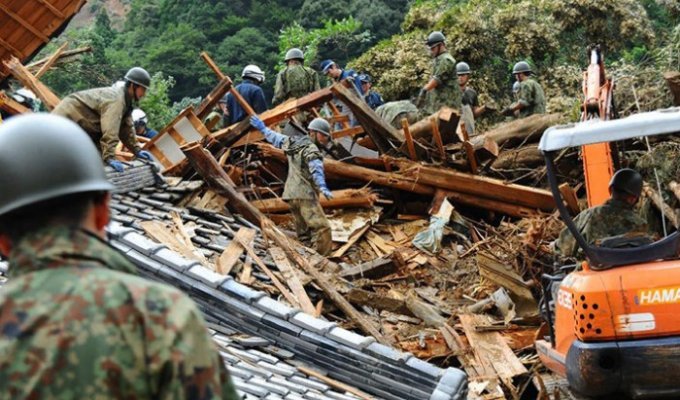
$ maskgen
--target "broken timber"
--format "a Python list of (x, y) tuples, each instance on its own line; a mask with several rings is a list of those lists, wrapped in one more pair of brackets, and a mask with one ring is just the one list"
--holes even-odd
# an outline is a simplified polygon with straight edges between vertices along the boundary
[[(330, 201), (324, 197), (320, 199), (321, 206), (325, 209), (350, 208), (371, 208), (378, 199), (377, 194), (373, 193), (368, 189), (347, 189), (345, 190), (333, 191), (333, 197)], [(289, 205), (283, 200), (279, 198), (270, 198), (272, 199), (256, 200), (252, 202), (260, 211), (267, 213), (275, 213), (288, 212), (290, 209)]]
[(241, 193), (237, 191), (234, 183), (224, 171), (212, 155), (197, 143), (186, 144), (182, 149), (191, 164), (201, 177), (229, 200), (229, 205), (246, 218), (250, 222), (261, 227), (263, 234), (274, 241), (277, 245), (282, 248), (288, 257), (308, 274), (324, 292), (328, 298), (366, 333), (373, 336), (376, 340), (384, 344), (389, 344), (388, 340), (336, 290), (332, 283), (306, 259), (296, 251), (303, 245), (290, 239), (282, 232), (263, 214), (246, 199)]
[(34, 92), (37, 97), (41, 99), (49, 111), (53, 110), (59, 103), (60, 99), (44, 84), (34, 76), (30, 72), (16, 57), (13, 57), (4, 62), (5, 67), (11, 72), (11, 74), (27, 88)]

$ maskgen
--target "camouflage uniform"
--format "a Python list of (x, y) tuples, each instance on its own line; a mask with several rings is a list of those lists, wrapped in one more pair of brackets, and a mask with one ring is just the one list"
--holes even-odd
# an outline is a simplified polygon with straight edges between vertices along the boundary
[(375, 113), (382, 119), (387, 122), (393, 127), (401, 131), (402, 127), (401, 120), (406, 117), (410, 125), (418, 121), (419, 117), (418, 110), (416, 106), (408, 100), (398, 101), (388, 102), (376, 108)]
[(518, 102), (524, 106), (520, 110), (520, 119), (535, 114), (544, 114), (546, 111), (546, 102), (544, 92), (540, 84), (533, 79), (529, 78), (521, 82), (518, 97)]
[(298, 98), (320, 89), (319, 80), (317, 72), (312, 69), (298, 64), (288, 66), (283, 70), (278, 73), (274, 90), (274, 96), (272, 102), (273, 106), (292, 98)]
[(71, 94), (62, 100), (51, 113), (68, 118), (80, 125), (90, 136), (102, 155), (103, 160), (107, 161), (115, 158), (115, 149), (119, 140), (131, 151), (136, 154), (141, 150), (136, 138), (131, 117), (132, 107), (132, 100), (128, 94), (125, 87), (102, 87), (78, 92)]
[[(636, 212), (634, 207), (623, 201), (615, 199), (610, 199), (601, 205), (582, 211), (574, 220), (575, 225), (588, 244), (596, 244), (599, 240), (628, 233), (641, 233), (646, 234), (648, 230), (646, 223)], [(578, 246), (573, 236), (566, 227), (561, 232), (555, 244), (556, 250), (564, 256), (571, 257), (575, 257), (580, 254)]]
[(323, 158), (319, 149), (308, 136), (297, 136), (286, 139), (282, 146), (288, 160), (288, 174), (282, 197), (289, 205), (293, 216), (297, 235), (301, 241), (311, 241), (318, 253), (325, 255), (330, 253), (332, 242), (330, 225), (320, 205), (319, 200), (308, 165), (311, 160)]
[(49, 227), (26, 236), (15, 245), (10, 255), (10, 279), (0, 293), (0, 397), (15, 399), (109, 399), (238, 399), (237, 395), (222, 361), (206, 330), (204, 322), (192, 301), (178, 290), (134, 276), (135, 268), (120, 254), (97, 237), (80, 229), (67, 227)]
[(456, 62), (450, 53), (444, 52), (434, 58), (432, 79), (437, 80), (437, 87), (427, 92), (422, 112), (425, 115), (430, 115), (438, 111), (441, 107), (446, 106), (460, 109), (461, 105), (462, 93), (457, 79)]

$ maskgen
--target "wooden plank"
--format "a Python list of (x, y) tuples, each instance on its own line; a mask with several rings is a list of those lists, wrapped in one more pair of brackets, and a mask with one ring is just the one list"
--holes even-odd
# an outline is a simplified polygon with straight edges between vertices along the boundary
[[(340, 112), (337, 106), (333, 101), (327, 103), (333, 115), (333, 117), (336, 121), (340, 121), (341, 124), (343, 129), (347, 129), (350, 128), (349, 121), (348, 117)], [(346, 118), (342, 119), (338, 119), (343, 116)]]
[(66, 17), (61, 11), (56, 8), (47, 0), (36, 0), (43, 5), (55, 16), (59, 19), (62, 20), (66, 19)]
[(499, 332), (494, 331), (488, 332), (478, 332), (475, 328), (479, 326), (491, 325), (491, 321), (488, 316), (484, 315), (461, 314), (459, 317), (467, 338), (477, 359), (484, 365), (486, 370), (493, 370), (498, 376), (505, 386), (511, 389), (514, 388), (512, 381), (515, 377), (528, 374), (528, 371), (515, 355), (505, 341)]
[(559, 186), (559, 189), (562, 197), (566, 204), (568, 209), (572, 215), (577, 215), (580, 211), (579, 202), (578, 204), (578, 199), (575, 192), (568, 183), (564, 183)]
[(346, 296), (351, 303), (363, 306), (368, 306), (380, 310), (384, 310), (404, 315), (415, 316), (407, 306), (404, 299), (365, 290), (362, 289), (352, 288)]
[(471, 173), (476, 174), (478, 169), (478, 165), (475, 152), (473, 147), (471, 143), (469, 141), (465, 141), (462, 143), (467, 156), (467, 159), (468, 163)]
[(243, 268), (239, 277), (239, 282), (246, 285), (251, 285), (253, 280), (252, 275), (252, 261), (250, 257), (246, 257), (246, 260), (244, 264)]
[(250, 228), (242, 227), (237, 232), (235, 236), (236, 239), (232, 240), (218, 258), (216, 262), (216, 271), (221, 274), (225, 275), (229, 275), (231, 271), (236, 264), (244, 250), (240, 243), (243, 243), (250, 247), (255, 237), (256, 231)]
[(408, 119), (404, 118), (401, 121), (403, 131), (408, 150), (409, 156), (412, 160), (417, 161), (417, 157), (414, 144), (413, 142), (413, 138), (409, 129)]
[(356, 127), (352, 127), (332, 132), (332, 135), (333, 139), (337, 139), (348, 136), (351, 137), (364, 133), (364, 131), (363, 127), (359, 126), (354, 126)]
[(25, 56), (22, 52), (18, 50), (9, 43), (3, 39), (1, 37), (0, 39), (0, 46), (4, 47), (6, 49), (16, 57), (22, 58)]
[(477, 265), (481, 276), (507, 289), (519, 298), (531, 303), (535, 303), (529, 282), (525, 282), (511, 267), (503, 264), (490, 254), (479, 251), (476, 256)]
[[(248, 116), (252, 116), (257, 114), (250, 105), (241, 95), (236, 89), (230, 79), (229, 91), (243, 109)], [(217, 75), (221, 80), (228, 79), (228, 77), (220, 71), (219, 67), (216, 64), (208, 54), (208, 53), (204, 51), (199, 55)]]
[(184, 241), (180, 239), (172, 229), (172, 228), (159, 221), (152, 220), (150, 221), (144, 221), (140, 222), (142, 229), (152, 238), (158, 242), (167, 246), (172, 250), (179, 253), (184, 257), (188, 259), (198, 261), (202, 263), (206, 260), (202, 257), (199, 258), (195, 252), (195, 248), (187, 247)]
[(350, 237), (347, 243), (346, 243), (332, 253), (330, 257), (335, 258), (343, 256), (345, 252), (361, 238), (366, 231), (371, 227), (368, 223), (367, 225), (360, 229), (354, 232)]
[(347, 280), (362, 279), (377, 279), (393, 273), (397, 271), (399, 267), (392, 257), (383, 257), (346, 269), (339, 273), (339, 276)]
[(439, 121), (435, 118), (431, 118), (431, 126), (432, 134), (433, 138), (438, 150), (441, 160), (445, 162), (447, 159), (442, 139), (439, 128)]
[(0, 2), (0, 10), (6, 14), (12, 19), (21, 25), (44, 43), (49, 42), (49, 38), (42, 32), (36, 29), (34, 25), (30, 23), (7, 7), (7, 6), (4, 2)]
[(25, 113), (33, 111), (23, 105), (19, 103), (11, 97), (7, 95), (4, 91), (0, 91), (0, 109), (8, 113), (13, 115)]
[(195, 113), (198, 118), (202, 120), (211, 112), (219, 100), (229, 91), (232, 86), (232, 80), (228, 77), (226, 77), (218, 83), (213, 89), (203, 100), (197, 108)]
[(316, 315), (316, 308), (311, 301), (298, 277), (297, 272), (291, 265), (282, 249), (272, 245), (268, 250), (277, 266), (283, 275), (284, 280), (295, 296), (302, 310), (311, 315)]
[(52, 67), (56, 61), (60, 58), (62, 54), (65, 50), (68, 45), (68, 42), (66, 42), (56, 50), (47, 60), (42, 66), (34, 75), (36, 79), (40, 79), (40, 77)]
[[(283, 285), (276, 275), (267, 267), (261, 259), (254, 251), (251, 247), (242, 242), (237, 242), (244, 248), (250, 257), (271, 280), (274, 285), (288, 302), (292, 305), (296, 307), (301, 307), (301, 305), (297, 298), (289, 291), (287, 287)], [(234, 241), (238, 240), (235, 236)]]

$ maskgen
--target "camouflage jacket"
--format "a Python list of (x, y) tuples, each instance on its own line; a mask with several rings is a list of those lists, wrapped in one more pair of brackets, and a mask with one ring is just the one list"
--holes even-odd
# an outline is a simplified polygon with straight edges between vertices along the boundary
[(309, 162), (315, 159), (322, 159), (323, 157), (319, 149), (311, 140), (308, 136), (295, 136), (287, 139), (284, 143), (282, 147), (287, 156), (288, 162), (288, 174), (282, 197), (285, 200), (295, 199), (314, 200), (318, 198), (312, 175), (309, 168)]
[(441, 107), (446, 106), (460, 109), (461, 105), (462, 93), (458, 82), (456, 70), (456, 61), (450, 53), (444, 52), (433, 59), (433, 71), (431, 79), (437, 80), (437, 87), (427, 93), (423, 109), (423, 113), (429, 115), (438, 111)]
[[(596, 244), (601, 240), (609, 237), (621, 235), (628, 233), (639, 233), (646, 234), (648, 230), (646, 223), (636, 212), (633, 206), (620, 200), (610, 199), (602, 205), (590, 208), (581, 212), (574, 220), (576, 226), (588, 244)], [(575, 239), (568, 229), (564, 228), (560, 233), (555, 245), (557, 251), (564, 256), (571, 257), (575, 257), (580, 254), (578, 246)]]
[(48, 227), (21, 240), (10, 253), (10, 279), (0, 294), (0, 397), (15, 399), (237, 399), (236, 393), (214, 344), (207, 333), (203, 319), (192, 301), (176, 289), (132, 275), (136, 269), (123, 256), (97, 237), (77, 228)]
[(119, 140), (131, 151), (135, 154), (139, 153), (140, 148), (135, 135), (131, 116), (132, 108), (132, 99), (128, 96), (124, 87), (103, 87), (77, 92), (69, 95), (60, 102), (51, 113), (63, 116), (75, 122), (89, 134), (101, 153), (104, 161), (115, 158), (115, 149)]
[(526, 79), (520, 83), (520, 88), (518, 96), (518, 102), (523, 106), (520, 110), (520, 116), (521, 118), (536, 114), (544, 114), (546, 111), (546, 102), (544, 92), (540, 84), (533, 79)]
[(320, 89), (319, 80), (317, 72), (312, 69), (301, 65), (297, 64), (288, 66), (277, 75), (272, 104), (276, 105), (285, 101), (291, 98), (298, 98)]

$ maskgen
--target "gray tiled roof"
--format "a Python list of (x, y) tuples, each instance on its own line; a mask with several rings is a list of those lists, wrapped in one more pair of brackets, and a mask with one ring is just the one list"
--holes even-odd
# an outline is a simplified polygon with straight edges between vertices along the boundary
[[(139, 222), (146, 220), (169, 220), (171, 211), (177, 212), (185, 223), (195, 224), (195, 236), (191, 239), (208, 259), (216, 257), (225, 249), (240, 226), (247, 226), (257, 229), (237, 215), (231, 216), (198, 209), (175, 207), (177, 203), (201, 184), (194, 182), (185, 182), (173, 187), (155, 187), (151, 184), (137, 185), (135, 191), (131, 191), (134, 181), (126, 176), (127, 171), (118, 178), (127, 184), (126, 190), (114, 194), (111, 206), (113, 221), (108, 228), (111, 243), (136, 265), (142, 275), (178, 287), (192, 297), (202, 311), (238, 389), (247, 398), (320, 399), (352, 399), (352, 395), (335, 390), (323, 383), (300, 372), (296, 366), (304, 366), (345, 384), (359, 389), (379, 399), (462, 399), (466, 397), (467, 382), (465, 374), (456, 368), (443, 369), (390, 347), (377, 343), (374, 339), (348, 331), (331, 322), (305, 314), (271, 298), (265, 293), (243, 285), (228, 276), (221, 275), (195, 261), (189, 260), (146, 236)], [(263, 239), (258, 234), (252, 247), (270, 267), (276, 268), (268, 256)], [(266, 275), (253, 271), (253, 276), (262, 282), (271, 283)]]

